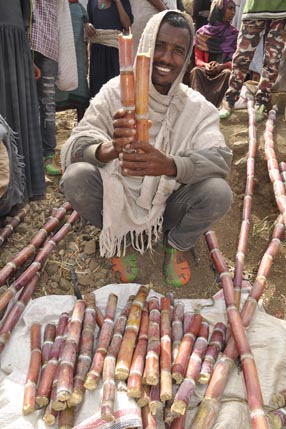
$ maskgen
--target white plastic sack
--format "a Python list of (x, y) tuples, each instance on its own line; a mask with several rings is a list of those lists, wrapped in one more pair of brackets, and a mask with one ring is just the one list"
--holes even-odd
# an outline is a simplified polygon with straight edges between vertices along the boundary
[(68, 91), (75, 90), (78, 86), (78, 81), (77, 62), (74, 38), (72, 26), (71, 13), (70, 14), (69, 2), (66, 0), (57, 0), (57, 20), (59, 40), (58, 76), (57, 74), (56, 84), (59, 89), (63, 91)]

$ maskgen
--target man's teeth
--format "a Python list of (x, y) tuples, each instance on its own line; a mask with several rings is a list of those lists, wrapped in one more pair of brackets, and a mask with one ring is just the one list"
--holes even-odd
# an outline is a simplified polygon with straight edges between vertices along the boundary
[(165, 73), (170, 72), (170, 68), (168, 68), (157, 66), (157, 69), (160, 71), (165, 72), (167, 72)]

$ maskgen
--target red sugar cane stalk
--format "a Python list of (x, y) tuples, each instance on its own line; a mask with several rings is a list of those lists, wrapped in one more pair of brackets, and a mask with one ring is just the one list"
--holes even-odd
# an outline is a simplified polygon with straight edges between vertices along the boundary
[(12, 217), (12, 218), (8, 224), (4, 227), (0, 234), (0, 247), (1, 247), (5, 240), (12, 234), (14, 230), (23, 220), (30, 209), (30, 205), (28, 204), (22, 208), (16, 216)]
[(13, 330), (17, 323), (20, 319), (22, 314), (30, 299), (39, 281), (39, 273), (36, 273), (26, 286), (24, 290), (20, 293), (19, 297), (2, 321), (2, 325), (0, 331), (0, 353), (2, 352), (6, 344), (10, 337)]
[(171, 410), (175, 417), (179, 414), (185, 414), (195, 389), (199, 375), (203, 358), (207, 349), (208, 343), (209, 329), (209, 325), (206, 321), (202, 321), (199, 333), (194, 345), (188, 364), (186, 375), (175, 396)]
[(149, 299), (149, 318), (148, 335), (148, 339), (146, 359), (145, 367), (146, 375), (146, 383), (150, 385), (156, 385), (159, 383), (160, 371), (159, 365), (160, 351), (160, 305), (159, 300), (155, 295)]
[(67, 220), (67, 221), (52, 238), (45, 242), (43, 248), (39, 250), (38, 254), (36, 256), (34, 261), (12, 284), (0, 297), (0, 312), (4, 309), (17, 292), (27, 284), (37, 272), (41, 270), (50, 254), (54, 248), (67, 234), (71, 229), (73, 223), (79, 219), (79, 214), (74, 210)]
[(142, 314), (139, 333), (138, 340), (133, 356), (130, 368), (130, 370), (127, 382), (127, 393), (128, 397), (133, 398), (140, 398), (142, 391), (142, 380), (147, 350), (148, 338), (148, 329), (149, 319), (148, 304), (146, 301), (145, 303)]
[(76, 365), (76, 369), (74, 377), (74, 381), (72, 394), (68, 400), (68, 407), (75, 406), (82, 402), (85, 390), (84, 383), (86, 376), (91, 364), (94, 340), (94, 333), (96, 326), (96, 314), (95, 295), (92, 293), (88, 293), (84, 299), (86, 304), (79, 350), (79, 354)]
[(177, 301), (174, 308), (174, 313), (171, 330), (172, 348), (172, 365), (175, 361), (177, 356), (181, 341), (183, 337), (184, 333), (183, 325), (184, 315), (184, 305), (181, 301)]
[(226, 336), (226, 329), (227, 329), (225, 324), (221, 322), (217, 322), (214, 327), (209, 343), (201, 368), (198, 383), (204, 384), (208, 384), (209, 381), (213, 372), (214, 365), (215, 365), (217, 358), (224, 345)]
[(39, 376), (41, 368), (41, 324), (37, 322), (34, 322), (31, 327), (31, 351), (30, 362), (27, 376), (24, 388), (24, 395), (22, 411), (23, 414), (26, 415), (33, 413), (35, 410), (36, 400), (35, 402), (36, 390), (36, 386)]
[(56, 329), (56, 337), (51, 349), (49, 361), (43, 370), (40, 379), (37, 391), (36, 398), (36, 403), (40, 408), (48, 405), (52, 389), (53, 382), (58, 366), (59, 362), (59, 358), (63, 348), (67, 331), (69, 317), (68, 313), (65, 312), (60, 315), (58, 323)]
[(43, 243), (49, 234), (58, 226), (60, 222), (64, 217), (67, 211), (71, 210), (71, 206), (69, 202), (65, 202), (62, 206), (55, 211), (54, 215), (50, 217), (46, 223), (34, 236), (31, 240), (29, 245), (24, 248), (10, 261), (0, 270), (0, 286), (2, 286), (10, 276), (32, 256), (34, 255), (36, 251)]
[(117, 359), (115, 371), (115, 379), (126, 380), (128, 377), (137, 338), (139, 331), (142, 313), (147, 296), (149, 292), (149, 288), (146, 286), (140, 286), (133, 302), (127, 322), (123, 338)]
[(102, 371), (105, 357), (112, 337), (114, 326), (114, 320), (117, 306), (117, 302), (118, 298), (115, 294), (109, 294), (108, 301), (106, 307), (104, 321), (100, 332), (97, 346), (92, 362), (91, 366), (86, 378), (84, 385), (87, 390), (95, 390), (98, 384)]
[(131, 295), (128, 300), (125, 306), (121, 312), (119, 317), (116, 322), (114, 328), (113, 337), (109, 346), (104, 362), (102, 374), (103, 384), (103, 388), (101, 408), (101, 418), (106, 421), (115, 421), (114, 412), (115, 390), (115, 371), (116, 359), (119, 351), (123, 336), (128, 316), (134, 299), (134, 295)]
[(170, 312), (171, 306), (170, 299), (166, 297), (161, 297), (161, 340), (160, 349), (161, 347), (160, 356), (160, 397), (162, 401), (170, 400), (172, 397), (172, 387), (171, 364), (171, 329)]
[(67, 333), (67, 337), (62, 351), (60, 364), (59, 369), (58, 381), (57, 390), (57, 401), (65, 402), (69, 399), (73, 389), (73, 378), (75, 363), (81, 335), (82, 328), (82, 324), (85, 312), (86, 304), (84, 300), (77, 300), (74, 307), (69, 325), (69, 329)]
[(50, 358), (51, 351), (53, 346), (56, 334), (56, 325), (53, 323), (49, 323), (45, 326), (44, 333), (44, 338), (42, 348), (42, 367), (44, 368), (45, 366), (48, 362)]
[(234, 279), (233, 281), (235, 293), (235, 304), (239, 309), (241, 294), (241, 286), (243, 278), (243, 273), (245, 257), (249, 234), (252, 205), (252, 198), (254, 187), (255, 158), (257, 147), (255, 119), (255, 111), (253, 106), (254, 102), (253, 97), (249, 97), (247, 102), (249, 122), (249, 144), (247, 161), (246, 182), (243, 205), (242, 220), (239, 237), (234, 272)]
[(193, 314), (186, 312), (184, 318), (185, 328), (185, 332), (180, 345), (177, 356), (172, 369), (172, 377), (176, 382), (178, 384), (182, 383), (186, 373), (187, 368), (190, 355), (195, 341), (200, 329), (202, 321), (202, 316), (199, 314)]

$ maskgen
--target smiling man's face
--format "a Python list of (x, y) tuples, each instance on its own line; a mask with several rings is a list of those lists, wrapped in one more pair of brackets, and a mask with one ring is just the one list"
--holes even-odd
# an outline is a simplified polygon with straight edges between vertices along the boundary
[(157, 91), (162, 94), (167, 94), (172, 84), (180, 73), (184, 64), (189, 49), (190, 39), (190, 35), (187, 28), (175, 27), (167, 22), (163, 22), (160, 27), (156, 41), (153, 64), (152, 77), (152, 82)]

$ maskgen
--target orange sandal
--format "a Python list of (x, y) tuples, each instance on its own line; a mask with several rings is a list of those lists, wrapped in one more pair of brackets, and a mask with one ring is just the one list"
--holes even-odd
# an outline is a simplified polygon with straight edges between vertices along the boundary
[(136, 258), (136, 253), (132, 253), (132, 254), (124, 256), (118, 257), (113, 257), (111, 261), (112, 261), (112, 269), (115, 274), (119, 275), (119, 280), (123, 283), (129, 283), (133, 282), (136, 278), (138, 273), (138, 270)]
[(172, 247), (166, 246), (164, 248), (165, 253), (164, 258), (163, 269), (164, 279), (166, 283), (172, 286), (176, 287), (180, 287), (186, 285), (189, 281), (191, 277), (191, 270), (189, 264), (185, 258), (184, 253)]

